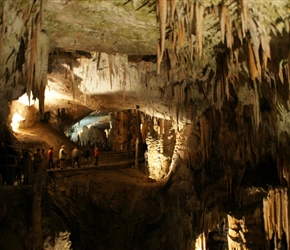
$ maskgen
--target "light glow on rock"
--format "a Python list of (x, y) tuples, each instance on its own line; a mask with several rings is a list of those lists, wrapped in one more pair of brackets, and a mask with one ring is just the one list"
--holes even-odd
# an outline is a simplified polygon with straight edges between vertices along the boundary
[(19, 132), (19, 128), (20, 124), (19, 124), (20, 122), (25, 120), (25, 119), (22, 115), (18, 113), (19, 111), (21, 114), (21, 112), (19, 109), (17, 113), (16, 112), (13, 116), (11, 124), (12, 130), (15, 132)]
[(204, 233), (203, 233), (199, 235), (195, 242), (195, 250), (205, 250), (206, 248), (206, 241)]
[(29, 97), (26, 92), (25, 94), (23, 94), (20, 98), (19, 96), (18, 102), (19, 102), (26, 106), (30, 106), (34, 105), (35, 101), (35, 100), (32, 99), (32, 95), (31, 93)]

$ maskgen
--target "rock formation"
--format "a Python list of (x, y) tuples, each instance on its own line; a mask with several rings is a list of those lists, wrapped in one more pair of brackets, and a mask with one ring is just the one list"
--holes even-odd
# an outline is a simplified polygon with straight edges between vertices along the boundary
[[(90, 122), (84, 126), (96, 126), (96, 114), (107, 114), (108, 119), (98, 132), (94, 132), (93, 142), (107, 144), (112, 151), (146, 149), (146, 164), (138, 166), (137, 152), (135, 166), (111, 170), (110, 174), (103, 169), (74, 172), (57, 171), (48, 175), (44, 171), (36, 172), (35, 177), (25, 188), (1, 186), (0, 218), (3, 225), (0, 229), (0, 249), (239, 249), (289, 249), (289, 181), (290, 109), (289, 105), (290, 75), (290, 1), (217, 0), (207, 1), (185, 0), (114, 0), (86, 1), (64, 0), (34, 0), (20, 1), (0, 0), (0, 136), (1, 147), (25, 145), (32, 151), (36, 146), (47, 147), (52, 143), (56, 151), (64, 142), (70, 151), (75, 143), (70, 140), (76, 124), (86, 117)], [(49, 134), (51, 128), (54, 132), (53, 140)], [(26, 104), (20, 103), (23, 98), (27, 100)], [(16, 201), (10, 199), (13, 192)]]

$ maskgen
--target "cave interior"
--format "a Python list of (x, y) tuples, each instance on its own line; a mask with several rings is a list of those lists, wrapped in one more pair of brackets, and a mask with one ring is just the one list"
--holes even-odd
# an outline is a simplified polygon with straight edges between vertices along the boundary
[[(0, 0), (0, 246), (1, 250), (51, 250), (136, 249), (255, 250), (285, 250), (290, 248), (289, 188), (290, 178), (290, 101), (290, 2), (285, 0), (207, 0), (52, 0)], [(79, 150), (81, 167), (74, 170), (72, 152), (75, 147)], [(59, 168), (59, 150), (64, 144), (66, 153), (65, 168)], [(47, 151), (53, 147), (53, 168), (49, 169)], [(94, 165), (94, 150), (98, 146), (100, 153), (98, 166)], [(37, 148), (45, 150), (39, 162), (36, 157)]]

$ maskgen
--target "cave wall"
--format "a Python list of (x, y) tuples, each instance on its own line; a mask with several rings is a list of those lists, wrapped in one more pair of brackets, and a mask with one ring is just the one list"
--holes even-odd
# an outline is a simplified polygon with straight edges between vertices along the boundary
[(8, 103), (16, 99), (26, 92), (28, 96), (32, 95), (33, 99), (39, 98), (39, 107), (42, 114), (44, 110), (44, 92), (46, 84), (46, 76), (48, 61), (48, 52), (49, 48), (47, 36), (41, 27), (42, 19), (42, 1), (30, 1), (19, 1), (15, 2), (7, 1), (1, 1), (1, 24), (0, 67), (0, 73), (1, 77), (0, 82), (1, 92), (1, 112), (0, 119), (1, 123), (6, 121), (9, 111)]
[(31, 243), (32, 237), (30, 233), (32, 226), (31, 216), (32, 204), (32, 193), (30, 187), (18, 186), (2, 186), (1, 184), (0, 201), (1, 206), (0, 211), (0, 218), (1, 222), (0, 233), (0, 248), (4, 250), (12, 249), (31, 249), (32, 245)]

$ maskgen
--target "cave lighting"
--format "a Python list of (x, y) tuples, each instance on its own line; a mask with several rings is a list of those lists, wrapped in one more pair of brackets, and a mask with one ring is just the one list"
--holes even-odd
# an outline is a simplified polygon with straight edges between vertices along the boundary
[(111, 129), (106, 129), (104, 130), (107, 140), (109, 138), (110, 130)]
[(19, 124), (20, 122), (25, 120), (25, 119), (22, 115), (18, 113), (19, 112), (22, 113), (20, 112), (22, 111), (18, 110), (18, 112), (15, 113), (13, 116), (11, 124), (12, 130), (15, 132), (19, 132), (19, 128), (20, 124)]
[(206, 250), (206, 244), (205, 237), (204, 233), (203, 233), (199, 235), (195, 242), (195, 250)]
[(20, 98), (19, 96), (18, 102), (19, 102), (26, 106), (32, 106), (35, 102), (36, 101), (32, 99), (32, 95), (31, 92), (29, 97), (27, 94), (28, 93), (24, 93)]

